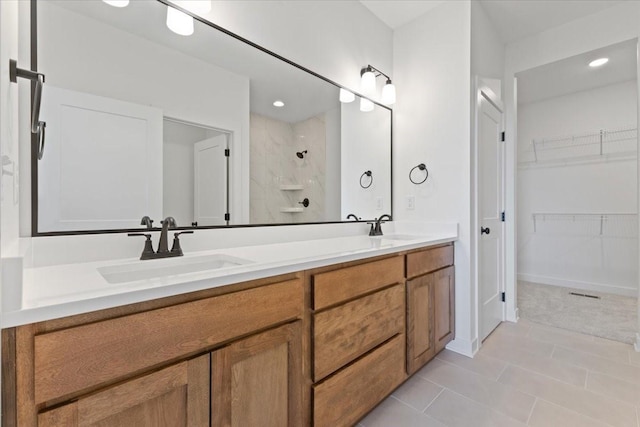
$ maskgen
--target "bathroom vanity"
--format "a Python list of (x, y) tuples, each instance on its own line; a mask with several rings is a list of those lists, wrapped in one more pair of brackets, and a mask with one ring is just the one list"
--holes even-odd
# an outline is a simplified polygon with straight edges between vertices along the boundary
[[(112, 303), (113, 307), (73, 314), (73, 304), (65, 303), (69, 314), (27, 323), (46, 312), (47, 306), (35, 307), (12, 327), (2, 330), (3, 426), (209, 425), (260, 426), (353, 425), (454, 338), (453, 241), (457, 236), (445, 233), (435, 237), (393, 236), (334, 239), (343, 248), (339, 254), (317, 254), (284, 263), (266, 262), (220, 268), (214, 278), (199, 280), (203, 272), (181, 277), (183, 283), (200, 283), (196, 288), (173, 287), (172, 295), (126, 304)], [(344, 250), (347, 241), (370, 242), (367, 250)], [(173, 286), (156, 284), (162, 279), (144, 279), (149, 292)], [(103, 299), (112, 301), (137, 293), (123, 290), (121, 294), (104, 295)], [(237, 250), (258, 259), (259, 246)], [(252, 280), (237, 280), (250, 274), (263, 276)], [(280, 244), (282, 248), (302, 242)], [(265, 253), (274, 249), (264, 246)]]

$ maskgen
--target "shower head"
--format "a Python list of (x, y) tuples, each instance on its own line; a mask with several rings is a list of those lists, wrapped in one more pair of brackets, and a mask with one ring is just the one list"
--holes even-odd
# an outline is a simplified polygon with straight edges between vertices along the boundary
[(301, 159), (303, 159), (305, 154), (307, 153), (307, 150), (303, 150), (305, 151), (297, 152), (296, 151), (296, 156)]

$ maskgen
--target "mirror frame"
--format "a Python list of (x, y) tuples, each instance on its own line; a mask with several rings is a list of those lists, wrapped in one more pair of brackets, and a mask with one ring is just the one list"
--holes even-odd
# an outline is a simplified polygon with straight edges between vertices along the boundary
[[(253, 42), (179, 6), (172, 3), (168, 0), (155, 0), (162, 4), (173, 7), (189, 15), (194, 19), (237, 40), (246, 44), (313, 76), (333, 85), (340, 89), (345, 89), (362, 98), (366, 98), (376, 105), (389, 111), (390, 117), (390, 126), (389, 133), (390, 203), (389, 214), (393, 219), (393, 109), (370, 98), (337, 83), (315, 72)], [(31, 133), (31, 157), (30, 161), (31, 191), (31, 237), (96, 234), (106, 234), (139, 232), (142, 228), (123, 229), (83, 230), (38, 232), (38, 137)], [(179, 230), (220, 229), (302, 225), (333, 224), (351, 222), (355, 221), (340, 220), (340, 221), (307, 222), (297, 223), (278, 223), (242, 224), (203, 226), (179, 226), (174, 229)], [(36, 72), (38, 68), (37, 41), (37, 0), (30, 0), (30, 50), (31, 70)], [(31, 111), (34, 107), (33, 98), (36, 85), (32, 82), (31, 89)], [(162, 227), (153, 227), (150, 231), (160, 231)], [(361, 220), (360, 222), (372, 221), (374, 218)]]

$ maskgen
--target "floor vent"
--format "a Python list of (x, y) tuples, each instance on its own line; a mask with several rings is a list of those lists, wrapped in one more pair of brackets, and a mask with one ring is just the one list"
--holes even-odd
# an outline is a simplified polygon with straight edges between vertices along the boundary
[(571, 295), (585, 297), (595, 299), (600, 299), (601, 297), (599, 296), (586, 294), (573, 292), (568, 293)]

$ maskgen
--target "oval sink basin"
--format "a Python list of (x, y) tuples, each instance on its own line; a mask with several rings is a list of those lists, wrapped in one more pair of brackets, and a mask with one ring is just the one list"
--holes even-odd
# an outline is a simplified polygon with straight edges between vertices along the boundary
[(218, 270), (252, 263), (252, 261), (222, 254), (216, 254), (203, 256), (169, 258), (165, 259), (140, 261), (133, 263), (97, 268), (98, 271), (108, 283), (113, 284), (180, 275), (206, 271), (211, 270)]
[(378, 236), (383, 239), (390, 240), (401, 240), (403, 241), (420, 239), (424, 237), (424, 236), (411, 235), (397, 234), (391, 234), (393, 235), (388, 235)]

